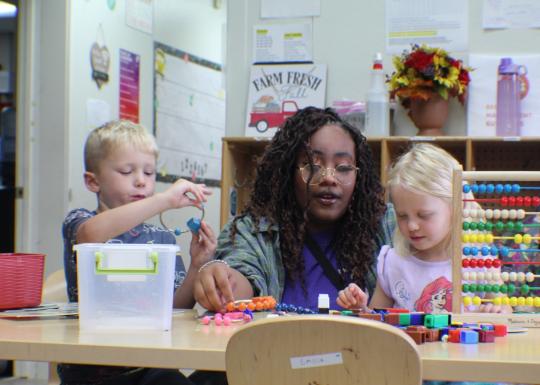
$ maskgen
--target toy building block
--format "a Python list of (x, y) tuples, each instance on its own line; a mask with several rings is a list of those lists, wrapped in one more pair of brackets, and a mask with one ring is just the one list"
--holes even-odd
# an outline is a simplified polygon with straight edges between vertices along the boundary
[(384, 322), (395, 326), (400, 325), (400, 313), (388, 313), (384, 315)]
[(495, 338), (495, 332), (492, 330), (480, 330), (479, 333), (479, 342), (484, 343), (489, 343), (494, 342)]
[(410, 326), (405, 329), (405, 331), (416, 343), (416, 344), (420, 345), (426, 342), (426, 328), (421, 326)]
[(501, 324), (495, 324), (494, 327), (494, 331), (495, 337), (507, 336), (507, 325)]
[(410, 313), (399, 313), (399, 325), (403, 326), (407, 326), (411, 325), (411, 317)]
[(448, 342), (457, 343), (461, 342), (460, 341), (460, 329), (450, 329), (448, 332)]
[(464, 344), (478, 344), (479, 340), (479, 336), (478, 332), (471, 330), (465, 330), (465, 329), (460, 331), (460, 342)]
[(378, 313), (357, 313), (356, 315), (360, 318), (373, 319), (371, 320), (383, 321), (383, 317), (382, 314)]
[(426, 314), (424, 320), (424, 325), (429, 328), (439, 328), (448, 326), (450, 321), (449, 316), (448, 314)]
[(407, 309), (399, 308), (386, 308), (385, 310), (389, 313), (409, 313), (411, 312)]
[(410, 313), (410, 324), (413, 325), (424, 325), (424, 321), (425, 313)]
[(434, 342), (439, 341), (440, 337), (440, 329), (426, 329), (426, 342)]

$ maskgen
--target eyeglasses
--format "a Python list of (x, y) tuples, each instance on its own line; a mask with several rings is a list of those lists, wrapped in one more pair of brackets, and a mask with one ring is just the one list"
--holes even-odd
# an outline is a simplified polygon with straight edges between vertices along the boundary
[(310, 185), (317, 185), (321, 183), (326, 176), (331, 176), (335, 178), (337, 182), (343, 185), (349, 185), (354, 182), (354, 178), (359, 168), (352, 165), (344, 164), (339, 165), (334, 168), (326, 167), (316, 164), (307, 164), (302, 167), (298, 167), (304, 182)]

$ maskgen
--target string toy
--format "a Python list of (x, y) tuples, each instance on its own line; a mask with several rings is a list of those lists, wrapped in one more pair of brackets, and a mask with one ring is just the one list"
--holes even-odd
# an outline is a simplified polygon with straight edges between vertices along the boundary
[(204, 205), (201, 205), (200, 209), (201, 211), (201, 217), (199, 218), (191, 217), (186, 223), (188, 230), (182, 230), (178, 227), (172, 229), (165, 225), (163, 218), (163, 212), (160, 213), (159, 218), (162, 227), (174, 234), (176, 236), (180, 236), (181, 234), (189, 232), (198, 233), (201, 225), (202, 220), (204, 219), (205, 213)]

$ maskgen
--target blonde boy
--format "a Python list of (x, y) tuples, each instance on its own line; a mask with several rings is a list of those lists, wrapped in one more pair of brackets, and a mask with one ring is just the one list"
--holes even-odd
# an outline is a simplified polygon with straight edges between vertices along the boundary
[[(92, 131), (86, 141), (84, 152), (85, 171), (84, 180), (88, 190), (96, 194), (98, 206), (94, 212), (83, 208), (72, 210), (63, 222), (64, 261), (69, 301), (77, 301), (77, 267), (72, 245), (80, 243), (99, 243), (113, 240), (123, 243), (141, 243), (176, 244), (175, 236), (169, 231), (143, 222), (166, 210), (191, 206), (200, 207), (210, 193), (206, 186), (181, 179), (164, 191), (154, 195), (158, 150), (154, 137), (143, 127), (128, 121), (112, 121)], [(59, 374), (63, 384), (94, 384), (98, 383), (147, 384), (163, 381), (167, 383), (190, 384), (188, 380), (176, 371), (164, 371), (149, 369), (60, 364)], [(174, 307), (191, 308), (195, 303), (192, 292), (193, 279), (200, 267), (212, 257), (216, 246), (216, 238), (209, 226), (202, 221), (199, 233), (193, 235), (190, 248), (191, 262), (187, 274), (181, 258), (177, 258), (176, 266)]]

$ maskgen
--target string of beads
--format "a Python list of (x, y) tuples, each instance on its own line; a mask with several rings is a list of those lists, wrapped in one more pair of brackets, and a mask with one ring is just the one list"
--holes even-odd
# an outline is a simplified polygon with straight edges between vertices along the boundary
[(540, 238), (539, 236), (532, 236), (529, 234), (515, 234), (512, 236), (495, 236), (490, 233), (463, 233), (462, 236), (462, 241), (465, 243), (493, 243), (493, 241), (497, 239), (506, 240), (513, 240), (517, 245), (522, 243), (527, 244), (531, 244), (533, 240), (539, 240)]
[(501, 193), (510, 194), (516, 194), (523, 190), (540, 190), (540, 187), (534, 186), (522, 186), (518, 184), (465, 184), (462, 189), (465, 194), (471, 192), (474, 194), (480, 193), (481, 194), (503, 194)]
[(522, 209), (501, 209), (503, 210), (495, 209), (463, 209), (462, 213), (463, 217), (470, 218), (502, 219), (524, 219), (526, 215), (539, 215), (540, 212), (528, 212)]

